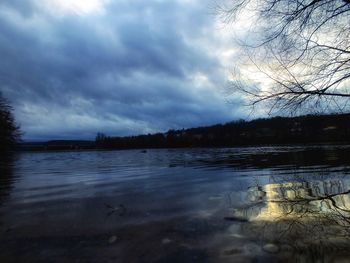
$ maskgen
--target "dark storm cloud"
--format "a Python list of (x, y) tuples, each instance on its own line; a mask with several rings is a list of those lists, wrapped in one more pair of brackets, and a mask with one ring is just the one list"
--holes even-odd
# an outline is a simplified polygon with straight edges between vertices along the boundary
[(4, 95), (12, 101), (16, 115), (28, 139), (43, 138), (60, 138), (77, 137), (92, 138), (97, 131), (118, 135), (163, 131), (172, 128), (190, 127), (230, 120), (240, 115), (233, 104), (226, 104), (221, 92), (226, 80), (222, 63), (213, 50), (218, 44), (213, 35), (214, 18), (208, 14), (207, 5), (200, 1), (110, 1), (101, 12), (77, 15), (66, 10), (53, 10), (34, 1), (13, 1), (0, 4), (0, 52), (2, 58), (0, 62), (0, 88)]

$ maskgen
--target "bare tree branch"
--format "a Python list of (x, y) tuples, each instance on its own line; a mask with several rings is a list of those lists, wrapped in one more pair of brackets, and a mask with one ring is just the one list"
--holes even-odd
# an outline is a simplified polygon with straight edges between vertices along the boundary
[(238, 75), (232, 83), (234, 90), (241, 92), (250, 100), (252, 105), (265, 101), (271, 101), (271, 109), (288, 109), (293, 110), (301, 107), (306, 104), (320, 105), (326, 108), (332, 103), (340, 110), (340, 104), (347, 104), (346, 100), (350, 97), (350, 0), (301, 0), (297, 1), (285, 0), (245, 0), (235, 1), (231, 0), (229, 5), (219, 7), (219, 12), (229, 21), (234, 21), (240, 18), (244, 10), (252, 10), (258, 16), (254, 32), (248, 32), (248, 40), (249, 34), (253, 34), (254, 42), (241, 42), (242, 50), (251, 65), (266, 76), (270, 81), (256, 85), (253, 77), (244, 74)]

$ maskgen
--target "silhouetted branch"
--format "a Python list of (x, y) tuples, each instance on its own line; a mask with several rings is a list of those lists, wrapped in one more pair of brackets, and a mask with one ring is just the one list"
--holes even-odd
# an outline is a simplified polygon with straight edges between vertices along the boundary
[[(292, 110), (297, 109), (307, 103), (326, 107), (330, 103), (338, 104), (342, 101), (346, 101), (350, 96), (350, 1), (340, 0), (301, 0), (297, 1), (287, 0), (243, 0), (239, 1), (230, 1), (230, 5), (220, 6), (219, 11), (228, 21), (236, 21), (245, 9), (254, 13), (257, 18), (254, 29), (250, 32), (253, 37), (254, 41), (241, 43), (244, 52), (247, 56), (249, 62), (270, 81), (260, 81), (257, 85), (255, 78), (243, 74), (236, 76), (232, 82), (232, 87), (243, 94), (251, 101), (251, 105), (266, 101), (272, 101), (271, 108)], [(339, 98), (336, 100), (330, 100), (326, 98)]]

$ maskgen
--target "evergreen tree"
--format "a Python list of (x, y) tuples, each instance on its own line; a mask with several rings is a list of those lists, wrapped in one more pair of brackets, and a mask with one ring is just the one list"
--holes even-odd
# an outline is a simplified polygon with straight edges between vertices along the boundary
[(12, 108), (7, 100), (0, 95), (0, 151), (5, 151), (13, 149), (16, 143), (20, 140), (21, 134), (19, 127), (16, 123), (14, 117), (12, 113)]

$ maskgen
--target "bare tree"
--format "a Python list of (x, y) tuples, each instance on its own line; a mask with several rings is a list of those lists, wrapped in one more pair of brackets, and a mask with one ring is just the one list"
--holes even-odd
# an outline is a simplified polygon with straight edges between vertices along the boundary
[(247, 13), (253, 14), (256, 20), (246, 36), (252, 41), (241, 42), (241, 46), (252, 65), (267, 77), (271, 81), (259, 85), (253, 84), (254, 78), (245, 76), (241, 73), (233, 77), (232, 86), (248, 97), (253, 105), (262, 102), (271, 101), (270, 110), (279, 109), (295, 110), (307, 105), (327, 107), (331, 104), (341, 110), (345, 108), (350, 96), (350, 0), (227, 0), (225, 4), (221, 4), (219, 11), (227, 21), (234, 23)]

